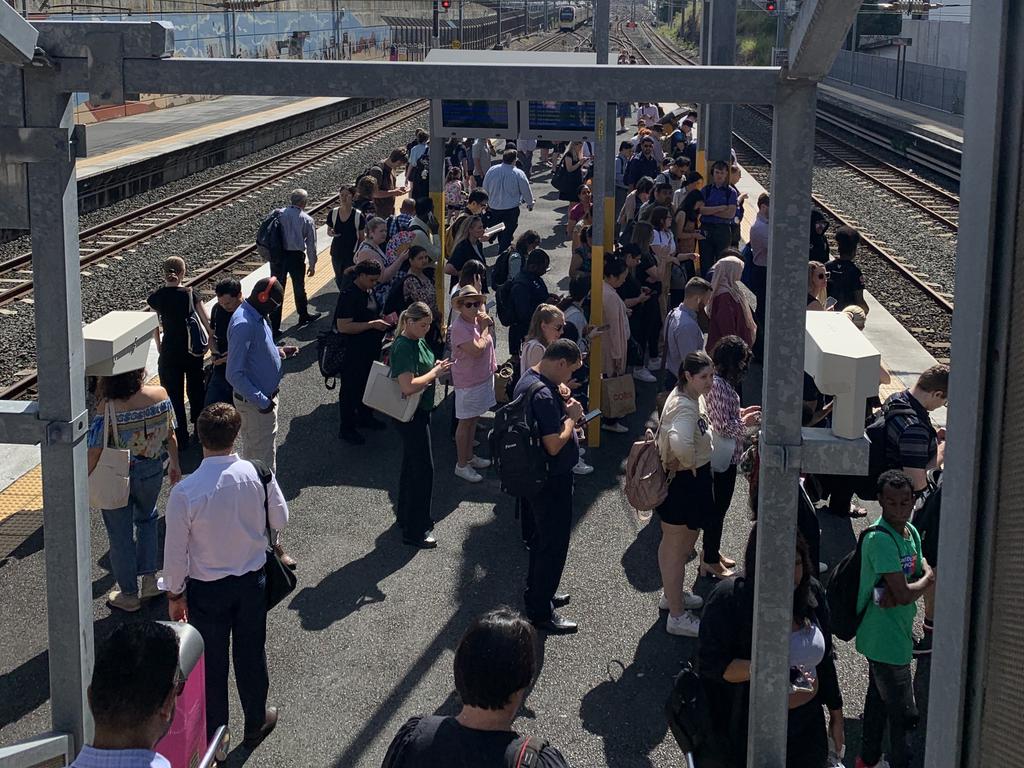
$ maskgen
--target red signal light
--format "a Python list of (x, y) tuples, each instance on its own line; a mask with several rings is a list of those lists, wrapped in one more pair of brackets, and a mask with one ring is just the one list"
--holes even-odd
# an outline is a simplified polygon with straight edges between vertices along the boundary
[(445, 10), (446, 10), (450, 9), (451, 5), (451, 0), (441, 0), (441, 7)]
[(768, 1), (765, 5), (765, 9), (768, 13), (772, 13), (776, 12), (777, 8), (776, 3)]

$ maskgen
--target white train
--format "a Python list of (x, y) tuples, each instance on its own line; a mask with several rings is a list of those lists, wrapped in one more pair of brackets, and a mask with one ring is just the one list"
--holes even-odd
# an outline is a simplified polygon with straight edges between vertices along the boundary
[(558, 30), (562, 32), (571, 32), (589, 22), (591, 14), (591, 9), (590, 5), (582, 6), (568, 5), (563, 5), (558, 8)]

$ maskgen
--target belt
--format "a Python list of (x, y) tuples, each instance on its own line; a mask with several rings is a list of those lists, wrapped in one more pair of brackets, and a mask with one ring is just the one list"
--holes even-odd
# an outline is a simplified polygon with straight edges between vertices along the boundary
[[(254, 405), (256, 405), (239, 394), (236, 390), (233, 395), (236, 400)], [(279, 389), (278, 389), (268, 396), (268, 399), (272, 400), (279, 395)]]

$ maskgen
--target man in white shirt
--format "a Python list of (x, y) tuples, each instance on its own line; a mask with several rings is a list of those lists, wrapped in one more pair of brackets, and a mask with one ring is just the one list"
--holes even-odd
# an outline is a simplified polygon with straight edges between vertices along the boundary
[(151, 621), (134, 621), (117, 627), (97, 649), (88, 698), (95, 728), (91, 744), (83, 747), (71, 768), (171, 768), (171, 763), (154, 749), (173, 723), (179, 687), (185, 682), (180, 677), (178, 643), (176, 633), (167, 626)]
[(491, 167), (484, 177), (483, 187), (489, 196), (488, 226), (504, 222), (505, 227), (498, 235), (499, 252), (504, 252), (511, 244), (518, 223), (520, 212), (520, 206), (524, 201), (530, 211), (534, 207), (534, 198), (529, 181), (524, 172), (515, 165), (518, 155), (516, 149), (506, 149), (503, 153), (501, 163)]
[(229, 646), (232, 641), (235, 676), (244, 714), (244, 744), (253, 749), (274, 729), (278, 718), (277, 708), (267, 706), (269, 680), (265, 652), (266, 628), (266, 581), (265, 570), (268, 528), (278, 533), (288, 522), (288, 506), (274, 477), (264, 486), (256, 467), (232, 451), (242, 422), (239, 413), (229, 404), (217, 403), (204, 409), (196, 424), (205, 457), (197, 470), (175, 486), (167, 503), (164, 572), (171, 620), (191, 622), (204, 638), (206, 665), (207, 738), (211, 738), (219, 726), (228, 724), (228, 689)]

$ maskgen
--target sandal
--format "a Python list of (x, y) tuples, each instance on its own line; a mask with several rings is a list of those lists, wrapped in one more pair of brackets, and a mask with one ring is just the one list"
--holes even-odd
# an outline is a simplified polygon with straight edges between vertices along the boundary
[(867, 517), (868, 513), (868, 510), (855, 504), (851, 503), (850, 508), (847, 516), (852, 519), (857, 519)]

